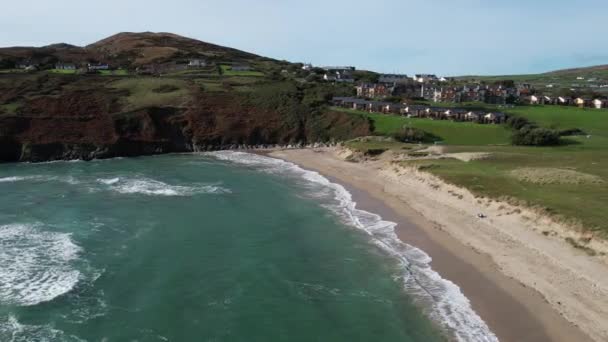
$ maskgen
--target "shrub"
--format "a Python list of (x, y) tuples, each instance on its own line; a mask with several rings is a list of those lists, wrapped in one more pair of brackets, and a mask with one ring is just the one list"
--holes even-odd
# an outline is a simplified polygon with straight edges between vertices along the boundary
[(537, 146), (547, 146), (558, 145), (560, 142), (560, 136), (558, 131), (549, 129), (526, 126), (521, 129), (515, 131), (515, 132), (512, 136), (512, 142), (514, 145)]
[(508, 127), (514, 130), (519, 130), (527, 126), (532, 127), (536, 127), (536, 125), (527, 119), (523, 117), (512, 116), (507, 119), (506, 123)]
[(393, 134), (393, 138), (398, 141), (403, 142), (432, 142), (438, 139), (437, 137), (422, 130), (415, 128), (409, 127), (405, 127)]
[(384, 148), (369, 148), (371, 149), (367, 149), (364, 154), (367, 156), (372, 156), (370, 157), (378, 156), (382, 154), (388, 150)]

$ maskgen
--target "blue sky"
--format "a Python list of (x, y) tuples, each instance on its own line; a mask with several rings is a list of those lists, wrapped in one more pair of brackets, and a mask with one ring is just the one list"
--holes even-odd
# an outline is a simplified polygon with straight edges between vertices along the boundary
[(0, 46), (29, 45), (43, 45), (59, 42), (84, 45), (121, 31), (158, 31), (171, 32), (276, 58), (322, 65), (354, 65), (360, 68), (384, 72), (435, 73), (443, 75), (532, 73), (564, 68), (608, 63), (607, 24), (608, 0), (579, 0), (575, 2), (563, 0), (367, 0), (298, 0), (174, 0), (170, 1), (142, 0), (108, 0), (93, 2), (78, 0), (31, 0), (27, 1), (7, 1), (0, 12)]

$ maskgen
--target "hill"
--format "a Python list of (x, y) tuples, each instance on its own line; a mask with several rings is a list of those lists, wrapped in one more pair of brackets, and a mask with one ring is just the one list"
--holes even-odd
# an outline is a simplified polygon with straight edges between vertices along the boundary
[[(326, 142), (370, 134), (369, 120), (330, 110), (324, 105), (328, 98), (352, 93), (352, 86), (329, 85), (313, 81), (307, 82), (295, 75), (301, 70), (299, 65), (270, 59), (246, 52), (168, 33), (121, 33), (84, 47), (62, 44), (55, 44), (43, 47), (17, 47), (0, 49), (0, 161), (43, 161), (59, 159), (85, 159), (233, 148), (258, 145), (288, 145)], [(95, 72), (54, 69), (58, 61), (84, 64), (90, 62), (108, 63), (114, 69)], [(16, 62), (38, 64), (38, 70), (12, 70)], [(190, 59), (204, 59), (203, 65), (188, 66)], [(232, 70), (234, 65), (247, 65), (245, 69)]]
[(254, 63), (264, 61), (274, 61), (269, 58), (264, 58), (254, 54), (185, 37), (170, 33), (161, 33), (145, 32), (139, 33), (123, 32), (83, 47), (76, 46), (64, 43), (54, 44), (42, 47), (18, 47), (0, 48), (0, 65), (25, 61), (49, 68), (56, 62), (68, 62), (80, 64), (91, 62), (101, 62), (128, 69), (134, 69), (150, 63), (160, 64), (172, 62), (177, 59), (202, 58), (209, 61), (239, 63)]
[(204, 42), (170, 33), (155, 33), (151, 32), (135, 33), (123, 32), (104, 39), (85, 47), (86, 51), (100, 60), (136, 67), (151, 63), (162, 63), (170, 61), (176, 58), (203, 58), (214, 61), (248, 62), (262, 58), (256, 55), (235, 49)]
[(456, 77), (457, 82), (477, 82), (481, 81), (488, 82), (492, 82), (510, 80), (520, 83), (529, 83), (535, 88), (550, 95), (565, 94), (572, 89), (576, 89), (581, 92), (593, 93), (608, 94), (608, 65), (597, 66), (557, 70), (544, 73), (534, 74), (508, 75), (484, 76), (464, 76)]

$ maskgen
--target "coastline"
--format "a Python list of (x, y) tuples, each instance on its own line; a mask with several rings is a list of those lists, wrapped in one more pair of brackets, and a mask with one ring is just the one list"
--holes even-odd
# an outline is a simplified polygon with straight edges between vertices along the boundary
[[(498, 254), (509, 254), (503, 249), (495, 249), (493, 254), (452, 231), (456, 228), (451, 226), (447, 230), (444, 223), (403, 199), (408, 193), (407, 184), (400, 184), (386, 168), (384, 162), (364, 163), (351, 163), (339, 158), (337, 148), (269, 151), (263, 154), (295, 163), (306, 169), (317, 171), (332, 181), (342, 184), (352, 194), (358, 209), (376, 213), (384, 219), (398, 223), (395, 234), (404, 242), (422, 249), (434, 260), (430, 264), (442, 277), (455, 283), (470, 301), (471, 305), (501, 341), (585, 341), (600, 340), (604, 331), (601, 325), (595, 331), (589, 332), (585, 327), (596, 322), (583, 315), (567, 320), (564, 312), (556, 309), (546, 296), (532, 286), (528, 286), (524, 272), (534, 272), (536, 268), (546, 266), (538, 260), (531, 260), (530, 265), (518, 265), (521, 269), (521, 277), (505, 271), (504, 265), (496, 260)], [(584, 293), (566, 293), (556, 285), (556, 295), (565, 297), (572, 296), (581, 300), (580, 306), (588, 304)], [(449, 216), (455, 213), (442, 213), (443, 219), (455, 223), (472, 219), (464, 213), (459, 213), (462, 217)], [(432, 197), (428, 197), (426, 203), (419, 203), (432, 211)], [(413, 197), (420, 198), (425, 193), (415, 193)], [(437, 202), (436, 210), (442, 210), (441, 203)], [(496, 236), (498, 241), (505, 236)]]

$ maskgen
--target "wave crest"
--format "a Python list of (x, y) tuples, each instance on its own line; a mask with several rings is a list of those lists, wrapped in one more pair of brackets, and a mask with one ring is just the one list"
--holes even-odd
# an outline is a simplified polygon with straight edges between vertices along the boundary
[(41, 231), (39, 225), (14, 224), (0, 226), (0, 288), (0, 304), (24, 306), (32, 306), (43, 302), (47, 302), (72, 290), (79, 280), (80, 272), (72, 267), (71, 263), (78, 258), (81, 249), (73, 243), (69, 234)]
[(196, 185), (190, 186), (170, 185), (160, 181), (146, 178), (109, 178), (96, 180), (100, 183), (110, 187), (110, 189), (122, 194), (140, 194), (154, 196), (190, 196), (200, 194), (212, 194), (229, 193), (229, 190), (216, 185)]

